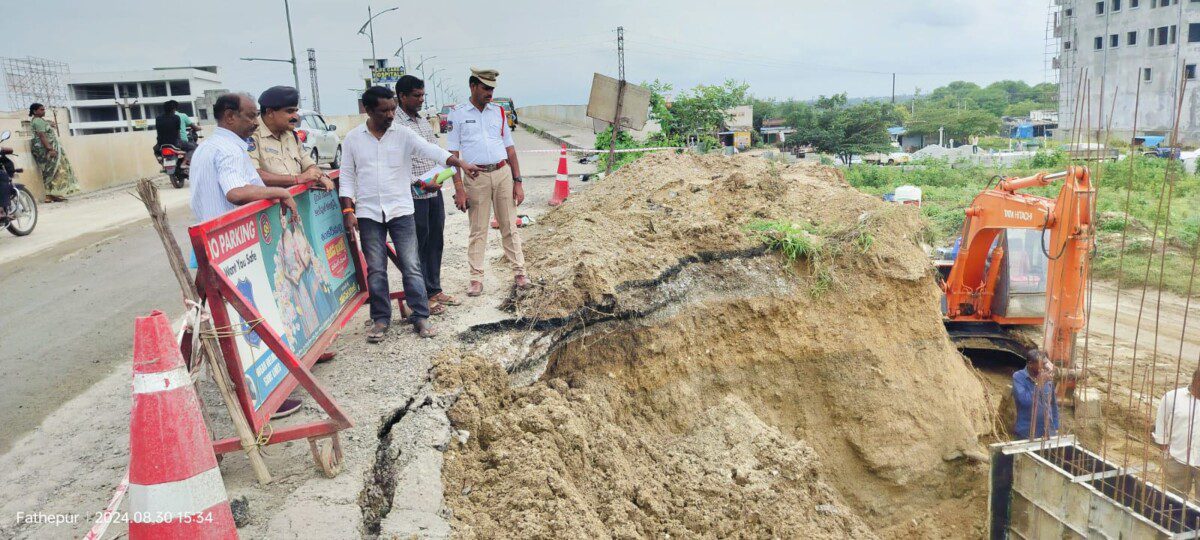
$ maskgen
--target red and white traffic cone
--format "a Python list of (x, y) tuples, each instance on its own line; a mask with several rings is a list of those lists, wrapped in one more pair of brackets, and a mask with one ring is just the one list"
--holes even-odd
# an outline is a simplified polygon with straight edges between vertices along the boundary
[(163, 312), (155, 311), (148, 316), (136, 319), (133, 361), (133, 403), (130, 422), (129, 535), (130, 539), (220, 539), (237, 538), (236, 529), (226, 493), (197, 397), (168, 320)]
[(552, 206), (557, 206), (563, 203), (569, 195), (569, 186), (567, 164), (567, 154), (566, 145), (563, 143), (561, 151), (556, 178), (555, 188), (551, 199), (548, 203)]

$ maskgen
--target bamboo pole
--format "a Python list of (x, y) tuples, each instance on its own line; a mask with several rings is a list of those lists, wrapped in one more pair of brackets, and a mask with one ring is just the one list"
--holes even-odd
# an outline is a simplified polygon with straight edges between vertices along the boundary
[[(271, 475), (259, 450), (256, 437), (240, 407), (225, 369), (221, 350), (214, 336), (211, 321), (201, 320), (198, 327), (192, 330), (200, 335), (201, 352), (217, 385), (240, 441), (258, 481), (263, 484), (271, 482)], [(171, 269), (179, 284), (188, 309), (201, 303), (198, 291), (186, 267), (180, 247), (171, 233), (166, 213), (161, 204), (157, 187), (148, 177), (138, 181), (137, 190), (150, 215), (152, 223), (162, 242)]]

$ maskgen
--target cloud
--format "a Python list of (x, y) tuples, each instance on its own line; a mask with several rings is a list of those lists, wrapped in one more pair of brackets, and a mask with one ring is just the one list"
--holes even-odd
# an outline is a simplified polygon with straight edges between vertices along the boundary
[[(561, 1), (519, 0), (498, 4), (493, 0), (466, 0), (438, 5), (374, 1), (375, 8), (400, 5), (403, 9), (381, 15), (374, 23), (378, 55), (390, 57), (401, 38), (422, 37), (407, 48), (411, 60), (425, 54), (445, 85), (465, 98), (468, 69), (473, 65), (501, 70), (501, 92), (520, 104), (585, 102), (593, 72), (616, 75), (616, 26), (626, 27), (626, 71), (630, 81), (664, 80), (679, 89), (731, 79), (749, 82), (754, 95), (805, 98), (845, 91), (854, 96), (884, 96), (891, 92), (891, 72), (898, 72), (898, 90), (929, 89), (959, 78), (984, 83), (1009, 77), (1041, 82), (1045, 4), (1032, 0), (981, 2), (859, 0), (840, 2), (746, 0), (735, 5), (678, 0), (646, 2), (595, 0), (584, 5)], [(46, 56), (69, 63), (75, 72), (145, 69), (162, 65), (218, 64), (226, 87), (256, 93), (272, 85), (292, 82), (290, 65), (239, 61), (242, 56), (287, 57), (288, 41), (281, 1), (210, 0), (200, 5), (144, 0), (124, 0), (122, 10), (114, 11), (101, 2), (41, 0), (5, 6), (6, 56)], [(355, 32), (367, 18), (367, 0), (290, 0), (303, 97), (310, 97), (305, 49), (316, 49), (322, 108), (334, 114), (354, 112), (360, 62), (371, 54), (369, 41)], [(53, 13), (70, 13), (71, 17), (47, 17)]]

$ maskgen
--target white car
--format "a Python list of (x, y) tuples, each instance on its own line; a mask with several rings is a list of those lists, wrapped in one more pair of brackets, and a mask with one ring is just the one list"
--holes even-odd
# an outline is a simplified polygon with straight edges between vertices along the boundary
[(326, 123), (323, 117), (317, 112), (308, 110), (299, 110), (300, 122), (296, 128), (296, 132), (305, 151), (309, 152), (313, 159), (319, 164), (327, 163), (334, 169), (339, 168), (342, 154), (341, 142), (336, 132), (336, 126)]

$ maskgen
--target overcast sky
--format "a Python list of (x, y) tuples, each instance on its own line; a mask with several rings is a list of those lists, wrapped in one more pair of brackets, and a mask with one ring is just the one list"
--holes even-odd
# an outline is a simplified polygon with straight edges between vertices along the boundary
[[(494, 68), (501, 72), (497, 95), (512, 96), (517, 105), (586, 103), (593, 71), (616, 76), (616, 26), (626, 28), (626, 80), (638, 82), (660, 79), (682, 89), (734, 79), (749, 83), (754, 96), (806, 99), (845, 91), (853, 97), (884, 96), (891, 93), (891, 72), (897, 72), (897, 93), (908, 94), (918, 87), (926, 91), (952, 80), (968, 80), (983, 84), (1004, 78), (1043, 83), (1047, 0), (990, 1), (846, 0), (840, 2), (796, 0), (724, 2), (678, 1), (413, 1), (372, 0), (376, 12), (399, 5), (400, 9), (374, 19), (377, 56), (390, 58), (403, 39), (420, 38), (405, 49), (413, 66), (422, 55), (435, 57), (425, 67), (440, 68), (464, 100), (470, 65)], [(3, 10), (4, 56), (40, 56), (69, 63), (72, 72), (148, 69), (155, 66), (218, 65), (225, 87), (257, 93), (271, 85), (292, 83), (289, 64), (239, 61), (241, 56), (285, 57), (289, 55), (283, 0), (110, 0), (5, 0)], [(370, 41), (356, 32), (367, 19), (367, 0), (290, 0), (296, 52), (301, 61), (301, 91), (306, 101), (310, 96), (305, 48), (316, 48), (322, 107), (328, 115), (355, 112), (357, 73), (362, 59), (370, 57)], [(25, 106), (2, 100), (10, 108)]]

